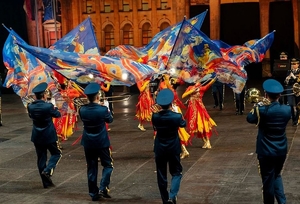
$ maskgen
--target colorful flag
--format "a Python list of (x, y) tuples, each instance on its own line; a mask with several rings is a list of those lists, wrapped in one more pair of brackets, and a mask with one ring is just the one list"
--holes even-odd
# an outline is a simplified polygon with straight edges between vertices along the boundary
[(44, 13), (43, 17), (44, 21), (54, 19), (53, 15), (52, 0), (42, 0), (44, 8)]
[(95, 34), (90, 17), (88, 17), (81, 23), (68, 33), (60, 39), (49, 48), (50, 49), (62, 50), (68, 52), (72, 52), (90, 54), (96, 54), (100, 55), (100, 52), (98, 44), (96, 39)]
[[(173, 45), (177, 37), (178, 32), (183, 22), (181, 22), (171, 26), (156, 34), (152, 39), (147, 45), (143, 47), (137, 48), (133, 46), (125, 45), (120, 45), (107, 52), (104, 56), (120, 58), (125, 58), (137, 61), (141, 63), (147, 64), (158, 69), (164, 69), (166, 61), (168, 61), (169, 56)], [(207, 12), (206, 11), (188, 20), (191, 24), (196, 26), (200, 29), (202, 25)]]
[(26, 44), (26, 42), (21, 38), (12, 30), (9, 30), (10, 33), (4, 45), (3, 50), (3, 61), (8, 71), (4, 84), (7, 88), (12, 87), (15, 93), (20, 96), (25, 108), (30, 101), (31, 103), (34, 99), (31, 97), (33, 96), (32, 89), (38, 84), (42, 82), (48, 83), (48, 85), (54, 96), (59, 98), (59, 94), (54, 83), (49, 74), (45, 69), (46, 65), (22, 48), (14, 42), (18, 42), (22, 44)]
[(167, 69), (173, 77), (178, 77), (185, 81), (190, 83), (196, 81), (199, 77), (198, 73), (203, 71), (209, 67), (205, 66), (213, 59), (222, 57), (219, 47), (201, 31), (197, 29), (187, 21), (183, 21), (183, 25), (182, 28), (178, 34), (178, 39), (173, 47), (173, 51), (170, 57), (167, 65)]
[(20, 46), (46, 64), (53, 69), (58, 71), (68, 78), (80, 84), (85, 84), (91, 81), (100, 81), (104, 78), (111, 82), (113, 78), (122, 83), (116, 85), (125, 85), (130, 86), (152, 74), (157, 70), (147, 65), (143, 64), (127, 59), (118, 59), (102, 56), (90, 54), (83, 54), (72, 52), (67, 52), (60, 50), (53, 50), (31, 46), (26, 44), (17, 42)]
[(243, 67), (251, 63), (257, 63), (262, 61), (264, 57), (266, 52), (270, 47), (272, 44), (274, 40), (274, 35), (275, 31), (273, 31), (262, 38), (257, 40), (250, 40), (243, 44), (245, 45), (237, 45), (226, 48), (221, 48), (222, 55), (225, 60), (228, 60), (232, 62), (241, 67)]

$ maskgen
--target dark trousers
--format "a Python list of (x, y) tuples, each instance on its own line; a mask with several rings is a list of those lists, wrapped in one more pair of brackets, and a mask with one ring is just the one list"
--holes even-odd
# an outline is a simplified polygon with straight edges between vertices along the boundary
[(221, 109), (222, 104), (223, 106), (224, 92), (224, 85), (213, 85), (212, 88), (212, 93), (214, 100), (214, 105), (217, 106), (215, 107), (220, 106)]
[[(41, 175), (42, 171), (43, 171), (49, 174), (50, 175), (52, 175), (55, 168), (59, 161), (62, 156), (61, 151), (58, 147), (58, 143), (56, 142), (48, 144), (35, 144), (34, 143), (37, 156), (37, 164), (38, 168), (44, 187), (46, 187), (50, 185), (50, 184), (46, 178), (45, 180), (45, 177)], [(51, 155), (47, 165), (47, 151), (48, 149)]]
[(262, 180), (263, 188), (263, 198), (264, 204), (274, 204), (275, 199), (275, 197), (278, 203), (279, 204), (285, 204), (286, 202), (286, 197), (285, 197), (283, 184), (281, 174), (280, 174), (283, 167), (284, 161), (285, 163), (286, 156), (278, 156), (274, 157), (262, 156), (258, 155), (259, 164), (260, 172)]
[[(99, 190), (103, 191), (109, 188), (110, 180), (111, 175), (113, 170), (113, 161), (109, 147), (106, 148), (96, 149), (94, 149), (84, 148), (87, 165), (87, 170), (88, 184), (89, 194), (92, 198), (93, 197), (98, 195)], [(101, 161), (101, 165), (103, 166), (102, 174), (102, 178), (100, 182), (100, 186), (99, 189), (97, 185), (98, 167), (98, 157), (99, 157)]]
[[(155, 158), (157, 173), (157, 177), (158, 185), (161, 196), (163, 203), (167, 202), (169, 198), (171, 199), (175, 199), (179, 191), (181, 179), (182, 177), (182, 166), (180, 162), (180, 155), (178, 154), (179, 155), (172, 153), (168, 154), (156, 155)], [(169, 171), (172, 177), (171, 181), (170, 194), (169, 194), (167, 189), (168, 185), (167, 174), (167, 165), (169, 162)]]
[(242, 91), (242, 92), (238, 94), (236, 93), (234, 93), (234, 97), (236, 110), (237, 113), (242, 114), (245, 108), (245, 90)]

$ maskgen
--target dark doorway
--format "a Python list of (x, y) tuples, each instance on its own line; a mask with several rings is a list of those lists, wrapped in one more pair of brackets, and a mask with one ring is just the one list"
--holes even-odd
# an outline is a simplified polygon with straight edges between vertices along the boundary
[(271, 60), (272, 64), (274, 60), (275, 59), (279, 59), (280, 52), (284, 51), (288, 53), (288, 57), (291, 58), (295, 57), (299, 57), (299, 53), (294, 53), (294, 49), (296, 45), (294, 42), (294, 32), (293, 17), (293, 13), (292, 2), (290, 1), (280, 1), (278, 2), (272, 2), (270, 3), (269, 12), (269, 27), (270, 31), (276, 30), (275, 34), (275, 38), (272, 46), (270, 50)]
[[(233, 3), (229, 4), (221, 4), (220, 35), (220, 39), (230, 45), (242, 45), (249, 40), (261, 38), (260, 33), (260, 16), (259, 3)], [(248, 74), (248, 79), (260, 79), (262, 76), (262, 66), (260, 62), (256, 64), (252, 64), (246, 67), (245, 68)]]

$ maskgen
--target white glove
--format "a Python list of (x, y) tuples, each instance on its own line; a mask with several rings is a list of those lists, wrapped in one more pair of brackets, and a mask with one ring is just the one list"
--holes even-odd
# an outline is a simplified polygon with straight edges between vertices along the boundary
[(53, 107), (57, 107), (56, 104), (54, 97), (53, 99), (52, 97), (50, 102), (55, 106)]
[(104, 100), (104, 106), (106, 106), (109, 110), (109, 102), (106, 100)]

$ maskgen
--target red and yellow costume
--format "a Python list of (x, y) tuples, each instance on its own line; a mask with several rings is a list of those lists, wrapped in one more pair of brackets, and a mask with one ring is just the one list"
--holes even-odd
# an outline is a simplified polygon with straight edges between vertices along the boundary
[(203, 103), (202, 99), (204, 94), (215, 81), (217, 79), (213, 79), (207, 84), (203, 86), (202, 86), (200, 82), (198, 82), (194, 85), (193, 86), (189, 86), (185, 92), (183, 93), (182, 98), (184, 98), (190, 95), (190, 100), (189, 98), (188, 107), (185, 116), (185, 118), (187, 122), (187, 127), (188, 131), (191, 136), (190, 141), (194, 138), (195, 134), (198, 138), (202, 138), (205, 143), (203, 147), (204, 148), (211, 148), (209, 140), (212, 135), (213, 128), (217, 125), (209, 115)]
[(74, 99), (80, 96), (80, 92), (75, 89), (70, 85), (67, 85), (66, 88), (61, 90), (61, 94), (64, 100), (64, 101), (60, 110), (62, 116), (61, 117), (54, 120), (54, 124), (56, 128), (57, 133), (61, 141), (65, 140), (73, 134), (73, 130), (77, 121), (77, 112), (75, 106), (73, 102)]
[(146, 121), (151, 121), (152, 115), (151, 107), (154, 103), (149, 87), (150, 79), (144, 79), (146, 80), (139, 81), (137, 84), (140, 94), (138, 98), (138, 102), (136, 106), (136, 117), (139, 121), (139, 128), (144, 131), (143, 123)]

